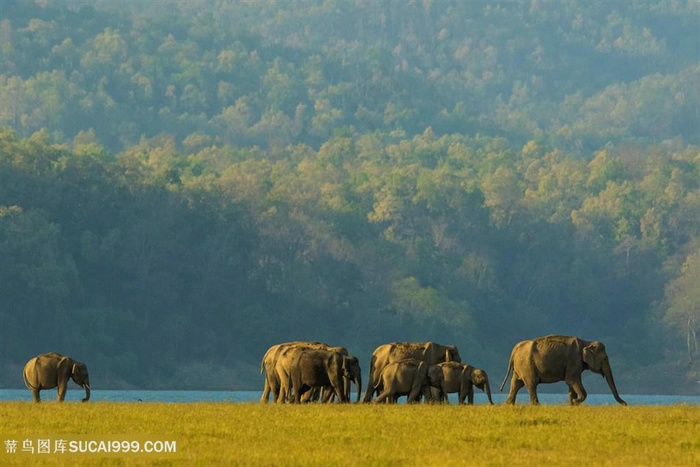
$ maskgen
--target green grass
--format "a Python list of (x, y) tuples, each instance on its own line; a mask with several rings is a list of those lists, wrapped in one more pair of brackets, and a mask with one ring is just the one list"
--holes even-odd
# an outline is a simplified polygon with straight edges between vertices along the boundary
[[(602, 465), (700, 465), (700, 406), (550, 406), (533, 406), (340, 405), (266, 405), (255, 403), (108, 403), (0, 402), (0, 465), (27, 465), (27, 461), (43, 465), (282, 465), (368, 465), (391, 466), (420, 465), (565, 465), (575, 464)], [(70, 456), (63, 454), (5, 455), (4, 440), (43, 437), (58, 438), (62, 435), (87, 435), (90, 439), (105, 440), (115, 434), (154, 440), (177, 439), (177, 453), (171, 457), (161, 458), (145, 454), (120, 455), (109, 458)]]

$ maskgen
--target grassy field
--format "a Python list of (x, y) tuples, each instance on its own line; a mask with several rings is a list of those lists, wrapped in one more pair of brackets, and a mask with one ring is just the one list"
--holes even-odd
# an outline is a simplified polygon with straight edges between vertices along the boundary
[[(110, 403), (2, 402), (0, 406), (1, 465), (283, 465), (364, 465), (395, 466), (418, 465), (596, 465), (683, 466), (700, 465), (700, 406), (633, 407), (609, 406), (532, 406), (340, 405), (264, 405), (256, 403)], [(113, 439), (162, 441), (177, 440), (177, 453), (166, 455), (116, 453), (109, 457), (80, 454), (27, 454), (21, 452), (23, 439), (49, 439), (53, 451), (55, 440), (79, 438), (100, 442)], [(17, 453), (7, 454), (5, 441), (18, 440)]]

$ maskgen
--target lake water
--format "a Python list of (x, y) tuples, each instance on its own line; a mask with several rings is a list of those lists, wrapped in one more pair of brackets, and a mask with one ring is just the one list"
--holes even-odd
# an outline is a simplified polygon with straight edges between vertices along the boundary
[[(91, 394), (91, 402), (162, 402), (177, 403), (210, 402), (246, 403), (258, 402), (262, 391), (229, 391), (177, 390), (112, 390), (92, 389)], [(631, 395), (621, 394), (622, 398), (626, 400), (629, 405), (670, 405), (681, 404), (700, 405), (700, 396), (654, 395)], [(31, 401), (31, 393), (26, 389), (0, 389), (0, 401)], [(544, 405), (568, 404), (567, 393), (559, 394), (538, 393), (540, 403)], [(585, 402), (586, 405), (617, 405), (611, 394), (589, 394)], [(77, 387), (67, 390), (66, 401), (79, 401), (84, 395), (84, 391)], [(41, 392), (42, 400), (49, 401), (55, 401), (57, 395), (56, 390), (45, 390)], [(506, 394), (497, 393), (492, 395), (493, 403), (500, 404), (505, 401)], [(475, 393), (475, 404), (487, 404), (487, 399), (483, 393)], [(529, 404), (527, 393), (523, 390), (518, 396), (518, 404)], [(457, 402), (453, 393), (449, 398), (452, 403)]]

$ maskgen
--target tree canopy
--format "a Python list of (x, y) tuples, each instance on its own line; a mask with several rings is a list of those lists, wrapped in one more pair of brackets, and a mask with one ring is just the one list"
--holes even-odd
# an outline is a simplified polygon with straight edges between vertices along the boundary
[[(515, 341), (551, 333), (573, 334), (607, 343), (621, 391), (697, 391), (700, 323), (700, 235), (699, 4), (695, 2), (412, 2), (168, 1), (118, 4), (107, 0), (15, 1), (0, 6), (0, 362), (7, 369), (0, 381), (14, 386), (28, 357), (54, 349), (86, 361), (100, 386), (258, 388), (260, 359), (269, 344), (293, 339), (322, 340), (345, 346), (366, 363), (375, 346), (390, 341), (430, 340), (457, 345), (466, 361), (499, 374)], [(667, 387), (647, 377), (649, 369), (666, 372)]]

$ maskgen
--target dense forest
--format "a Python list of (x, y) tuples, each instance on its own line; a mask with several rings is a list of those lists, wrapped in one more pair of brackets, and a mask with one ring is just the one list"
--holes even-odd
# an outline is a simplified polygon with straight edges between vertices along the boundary
[(605, 2), (339, 1), (215, 1), (7, 0), (0, 4), (0, 358), (0, 385), (19, 388), (23, 363), (38, 353), (57, 350), (89, 364), (93, 388), (261, 389), (260, 359), (269, 345), (288, 340), (319, 340), (348, 347), (366, 369), (375, 346), (392, 341), (430, 340), (457, 345), (464, 360), (487, 370), (495, 382), (503, 378), (510, 349), (517, 341), (553, 332), (606, 342), (621, 393), (700, 393), (700, 67), (700, 2), (691, 0)]

